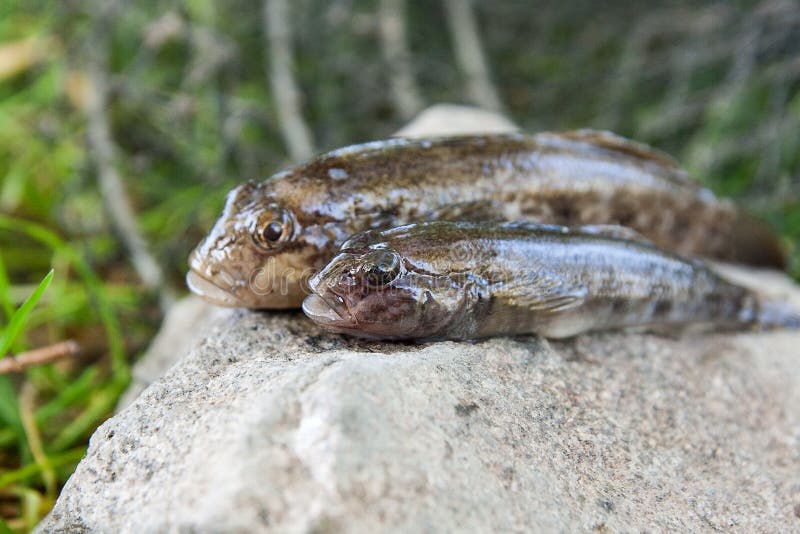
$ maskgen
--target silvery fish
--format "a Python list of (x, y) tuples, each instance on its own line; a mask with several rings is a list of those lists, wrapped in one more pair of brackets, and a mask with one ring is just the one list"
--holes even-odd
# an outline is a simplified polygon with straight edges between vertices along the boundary
[(619, 224), (633, 228), (661, 247), (682, 254), (760, 265), (783, 266), (784, 259), (774, 235), (687, 177), (671, 158), (648, 147), (605, 132), (584, 130), (560, 133), (504, 134), (425, 139), (391, 139), (339, 149), (284, 171), (260, 183), (249, 182), (230, 191), (222, 215), (209, 234), (191, 254), (187, 284), (196, 293), (217, 305), (259, 308), (298, 308), (307, 292), (307, 280), (333, 257), (341, 244), (355, 232), (430, 220), (506, 221), (523, 220), (566, 225)]
[(302, 305), (307, 316), (329, 331), (379, 339), (471, 339), (498, 335), (537, 334), (552, 338), (563, 338), (590, 331), (633, 327), (658, 330), (697, 327), (720, 329), (759, 327), (800, 327), (800, 316), (783, 303), (762, 302), (753, 292), (724, 280), (700, 261), (685, 259), (654, 247), (627, 228), (591, 226), (576, 229), (528, 223), (479, 223), (439, 221), (364, 232), (346, 242), (337, 256), (309, 282), (313, 292)]

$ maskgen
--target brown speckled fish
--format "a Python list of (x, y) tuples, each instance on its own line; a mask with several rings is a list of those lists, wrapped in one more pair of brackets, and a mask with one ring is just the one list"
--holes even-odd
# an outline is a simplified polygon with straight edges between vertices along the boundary
[(630, 240), (631, 230), (597, 227), (578, 229), (527, 223), (477, 223), (431, 222), (360, 233), (344, 244), (339, 254), (310, 282), (313, 293), (304, 300), (303, 309), (310, 318), (329, 331), (379, 339), (471, 339), (498, 335), (537, 334), (558, 339), (589, 331), (635, 327), (663, 329), (701, 326), (707, 328), (800, 327), (800, 316), (783, 303), (763, 303), (750, 291), (724, 280), (699, 261), (688, 260), (660, 250), (646, 242)]
[(187, 283), (192, 290), (214, 304), (258, 308), (298, 308), (307, 292), (304, 282), (330, 260), (347, 237), (359, 231), (429, 220), (511, 221), (524, 220), (569, 225), (596, 224), (620, 224), (631, 227), (661, 247), (684, 255), (703, 256), (758, 265), (782, 266), (784, 260), (774, 236), (742, 216), (729, 202), (719, 200), (709, 191), (698, 186), (667, 155), (605, 132), (584, 130), (564, 133), (508, 134), (413, 140), (393, 139), (339, 149), (282, 172), (261, 183), (250, 182), (231, 190), (222, 216), (203, 242), (192, 252)]

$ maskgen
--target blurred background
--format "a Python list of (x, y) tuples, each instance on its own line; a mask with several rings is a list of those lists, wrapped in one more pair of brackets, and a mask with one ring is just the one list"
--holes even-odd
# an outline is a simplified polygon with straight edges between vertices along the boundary
[[(187, 254), (217, 218), (228, 188), (249, 178), (263, 179), (290, 162), (327, 149), (390, 135), (423, 108), (439, 102), (464, 103), (502, 111), (527, 131), (590, 127), (609, 129), (672, 153), (697, 179), (721, 195), (732, 197), (780, 233), (793, 256), (792, 275), (800, 277), (800, 2), (794, 0), (633, 2), (550, 1), (386, 0), (228, 0), (59, 1), (3, 0), (0, 6), (0, 355), (19, 354), (20, 359), (0, 358), (0, 531), (28, 531), (48, 510), (85, 449), (88, 436), (110, 413), (129, 380), (129, 367), (148, 344), (171, 301), (183, 294)], [(77, 356), (70, 345), (52, 345), (74, 339), (82, 348)]]

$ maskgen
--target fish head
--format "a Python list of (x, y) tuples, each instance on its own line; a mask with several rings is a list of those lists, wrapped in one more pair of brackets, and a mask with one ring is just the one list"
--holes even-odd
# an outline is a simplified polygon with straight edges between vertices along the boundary
[(190, 255), (187, 285), (195, 293), (215, 305), (234, 307), (263, 308), (285, 308), (298, 307), (306, 293), (303, 287), (313, 272), (307, 267), (314, 264), (316, 250), (302, 241), (300, 225), (293, 210), (275, 200), (265, 185), (248, 182), (233, 189), (229, 194), (222, 214), (210, 232)]
[(343, 249), (325, 268), (308, 281), (312, 293), (303, 301), (303, 309), (307, 316), (328, 331), (378, 339), (433, 338), (446, 327), (453, 317), (452, 311), (462, 303), (465, 292), (458, 282), (440, 274), (421, 271), (398, 251), (379, 245), (356, 251), (347, 248), (347, 243)]

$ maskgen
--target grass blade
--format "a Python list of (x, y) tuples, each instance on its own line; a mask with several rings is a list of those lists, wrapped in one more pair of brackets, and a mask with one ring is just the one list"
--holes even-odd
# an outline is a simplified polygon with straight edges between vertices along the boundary
[(4, 317), (9, 321), (14, 313), (14, 308), (13, 303), (10, 298), (10, 285), (2, 256), (0, 253), (0, 307), (4, 313)]
[(54, 274), (52, 268), (37, 287), (32, 294), (12, 316), (0, 340), (0, 358), (4, 357), (19, 334), (32, 310), (44, 293), (51, 282)]
[[(40, 465), (36, 463), (30, 463), (18, 469), (0, 474), (0, 489), (8, 486), (28, 479), (40, 473), (41, 469)], [(86, 452), (86, 446), (81, 446), (50, 457), (50, 465), (55, 468), (75, 463), (79, 461)]]
[(10, 528), (6, 522), (1, 519), (0, 520), (0, 534), (16, 534), (16, 532)]
[(9, 430), (13, 431), (16, 439), (24, 439), (24, 429), (22, 425), (17, 397), (11, 382), (8, 377), (0, 376), (0, 420)]
[(130, 379), (130, 371), (124, 349), (122, 330), (113, 307), (109, 300), (102, 282), (83, 257), (56, 234), (43, 226), (32, 222), (0, 214), (0, 229), (23, 233), (47, 246), (53, 250), (59, 252), (68, 259), (75, 269), (95, 302), (98, 316), (104, 327), (109, 346), (109, 350), (115, 381), (121, 384), (127, 384)]
[(75, 404), (83, 401), (88, 398), (96, 388), (94, 384), (95, 380), (99, 374), (99, 369), (95, 367), (89, 367), (69, 384), (54, 398), (37, 409), (36, 414), (36, 420), (38, 424), (46, 423), (49, 419), (68, 409)]

